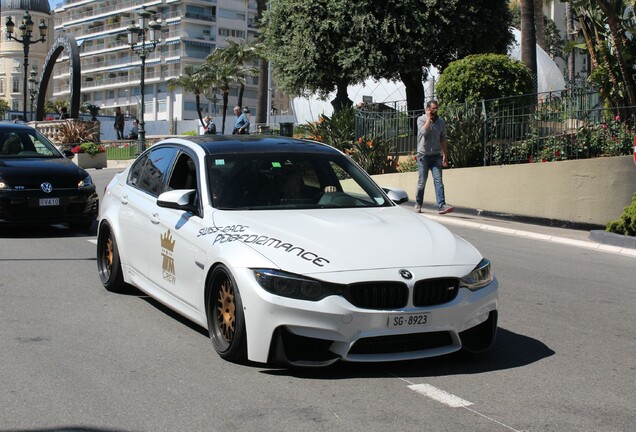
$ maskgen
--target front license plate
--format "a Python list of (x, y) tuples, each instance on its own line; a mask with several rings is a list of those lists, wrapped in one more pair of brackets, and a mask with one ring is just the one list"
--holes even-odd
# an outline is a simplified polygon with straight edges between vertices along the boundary
[(389, 315), (388, 322), (388, 327), (392, 328), (401, 327), (419, 327), (428, 325), (430, 321), (430, 314), (426, 313), (420, 313), (416, 314), (409, 314)]
[(43, 198), (39, 199), (39, 205), (42, 206), (57, 206), (60, 204), (59, 199), (60, 198)]

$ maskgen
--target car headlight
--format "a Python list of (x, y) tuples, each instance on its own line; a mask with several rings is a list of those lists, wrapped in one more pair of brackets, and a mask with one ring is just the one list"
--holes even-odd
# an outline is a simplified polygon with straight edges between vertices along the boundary
[(9, 186), (5, 183), (1, 177), (0, 178), (0, 190), (10, 189), (9, 188)]
[(311, 301), (318, 301), (330, 295), (338, 294), (337, 290), (330, 284), (307, 278), (297, 275), (276, 270), (268, 269), (253, 269), (256, 280), (262, 288), (271, 293), (279, 296)]
[(460, 287), (465, 287), (469, 289), (474, 291), (484, 287), (490, 283), (493, 279), (493, 275), (491, 271), (491, 266), (489, 260), (484, 258), (471, 273), (465, 276), (460, 279)]
[(78, 182), (78, 187), (81, 188), (88, 187), (94, 184), (90, 175), (88, 175), (88, 176)]

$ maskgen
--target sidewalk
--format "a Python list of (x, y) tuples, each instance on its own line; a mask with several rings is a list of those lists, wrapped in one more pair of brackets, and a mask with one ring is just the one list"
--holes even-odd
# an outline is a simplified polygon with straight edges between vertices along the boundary
[[(511, 218), (486, 216), (478, 214), (474, 209), (457, 209), (452, 213), (440, 216), (435, 208), (422, 207), (422, 215), (443, 224), (456, 225), (522, 237), (568, 245), (628, 256), (636, 258), (636, 239), (624, 236), (619, 236), (599, 230), (591, 230), (567, 228), (539, 224), (531, 222), (527, 222), (511, 216)], [(403, 207), (413, 210), (414, 202), (404, 203)], [(619, 237), (618, 242), (615, 237)]]

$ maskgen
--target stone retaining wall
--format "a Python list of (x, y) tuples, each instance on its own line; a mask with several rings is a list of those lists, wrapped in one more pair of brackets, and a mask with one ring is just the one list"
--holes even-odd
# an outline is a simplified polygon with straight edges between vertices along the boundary
[[(499, 166), (466, 168), (444, 170), (443, 176), (447, 202), (455, 206), (511, 215), (601, 226), (621, 216), (624, 208), (631, 203), (633, 195), (636, 191), (636, 167), (631, 156)], [(374, 180), (382, 186), (392, 186), (406, 190), (414, 201), (417, 178), (417, 172), (375, 175)], [(425, 203), (436, 203), (432, 178), (429, 173), (425, 194)]]

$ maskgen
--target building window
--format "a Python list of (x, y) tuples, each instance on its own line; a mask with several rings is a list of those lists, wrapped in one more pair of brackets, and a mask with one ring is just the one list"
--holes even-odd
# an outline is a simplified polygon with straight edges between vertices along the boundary
[(189, 102), (187, 101), (183, 103), (184, 111), (192, 111), (196, 112), (197, 109), (196, 102)]
[(13, 81), (12, 92), (15, 93), (19, 93), (20, 91), (20, 78), (16, 77), (13, 77)]
[(4, 93), (4, 78), (0, 78), (0, 95), (3, 95)]
[(12, 110), (17, 111), (19, 106), (18, 103), (18, 99), (12, 99), (11, 103), (12, 109)]
[(163, 113), (167, 112), (167, 103), (166, 99), (161, 99), (163, 100), (158, 100), (158, 104), (157, 111), (159, 113)]

